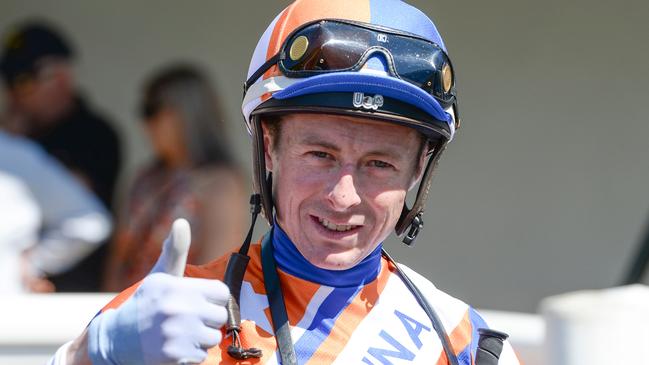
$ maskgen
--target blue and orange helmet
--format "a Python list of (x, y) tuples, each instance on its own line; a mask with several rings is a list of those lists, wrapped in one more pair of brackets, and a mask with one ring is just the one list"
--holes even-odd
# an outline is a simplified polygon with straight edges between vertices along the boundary
[(254, 140), (255, 189), (261, 196), (263, 211), (269, 220), (272, 216), (271, 179), (264, 166), (261, 120), (264, 116), (294, 112), (308, 112), (353, 115), (399, 124), (414, 128), (429, 138), (430, 156), (413, 208), (404, 207), (396, 229), (398, 236), (407, 232), (404, 242), (411, 243), (423, 225), (422, 216), (433, 170), (443, 150), (452, 139), (459, 125), (454, 71), (443, 41), (433, 22), (419, 10), (399, 0), (297, 0), (281, 12), (271, 23), (261, 37), (254, 51), (244, 86), (242, 109), (247, 128)]

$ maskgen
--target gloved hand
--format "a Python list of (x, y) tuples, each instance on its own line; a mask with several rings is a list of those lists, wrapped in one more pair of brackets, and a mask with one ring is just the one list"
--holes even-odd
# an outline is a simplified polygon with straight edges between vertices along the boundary
[(190, 224), (184, 219), (179, 219), (174, 222), (169, 237), (165, 240), (160, 257), (152, 270), (132, 296), (118, 308), (107, 310), (92, 321), (88, 329), (88, 354), (94, 365), (161, 364), (201, 363), (207, 356), (207, 349), (220, 343), (222, 335), (220, 329), (227, 320), (226, 304), (229, 296), (229, 291), (226, 285), (217, 280), (182, 277), (183, 275), (190, 243)]

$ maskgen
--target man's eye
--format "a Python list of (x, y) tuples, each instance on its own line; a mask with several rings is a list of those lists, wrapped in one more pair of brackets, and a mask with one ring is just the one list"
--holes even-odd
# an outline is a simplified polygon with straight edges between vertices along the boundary
[(311, 151), (310, 154), (315, 157), (320, 158), (327, 159), (331, 157), (332, 156), (328, 153), (321, 151)]
[(378, 160), (373, 160), (370, 162), (371, 166), (379, 168), (388, 168), (392, 167), (392, 165), (386, 162)]

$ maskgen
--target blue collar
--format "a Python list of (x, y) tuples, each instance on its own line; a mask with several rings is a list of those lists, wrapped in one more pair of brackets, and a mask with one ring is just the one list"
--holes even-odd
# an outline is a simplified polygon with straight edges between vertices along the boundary
[(347, 287), (363, 285), (372, 281), (377, 277), (381, 266), (381, 244), (358, 264), (350, 269), (342, 270), (331, 270), (319, 268), (312, 264), (300, 253), (287, 235), (278, 224), (274, 224), (272, 242), (274, 250), (274, 257), (279, 268), (283, 271), (289, 274), (308, 281), (323, 285), (334, 287)]

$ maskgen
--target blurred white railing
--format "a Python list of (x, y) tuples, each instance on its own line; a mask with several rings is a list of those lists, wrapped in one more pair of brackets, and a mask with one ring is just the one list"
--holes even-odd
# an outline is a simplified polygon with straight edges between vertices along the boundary
[[(3, 297), (0, 301), (0, 365), (42, 365), (47, 361), (60, 345), (76, 337), (85, 327), (91, 319), (115, 294), (50, 294), (46, 295), (31, 295)], [(496, 311), (480, 310), (491, 327), (509, 333), (513, 345), (525, 365), (544, 365), (541, 352), (544, 335), (544, 327), (542, 319), (538, 315)]]
[(0, 301), (0, 365), (42, 365), (48, 360), (60, 345), (76, 337), (99, 310), (112, 298), (115, 294), (46, 294), (38, 295), (32, 295), (9, 296), (3, 297)]
[(549, 364), (544, 351), (545, 327), (543, 318), (539, 315), (535, 314), (486, 310), (479, 310), (480, 313), (491, 328), (508, 333), (510, 341), (523, 365), (544, 365)]

